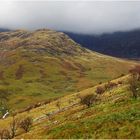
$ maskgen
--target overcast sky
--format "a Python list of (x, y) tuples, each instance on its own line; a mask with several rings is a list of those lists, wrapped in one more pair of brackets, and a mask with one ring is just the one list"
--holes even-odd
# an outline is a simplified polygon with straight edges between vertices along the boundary
[(2, 0), (0, 3), (0, 27), (10, 28), (15, 29), (19, 28), (28, 29), (49, 28), (57, 30), (62, 30), (75, 32), (82, 33), (95, 34), (109, 32), (135, 29), (136, 28), (140, 28), (140, 1), (134, 2), (130, 1), (124, 2), (118, 1), (120, 2), (102, 1), (99, 2), (95, 1), (40, 1), (10, 1), (6, 0), (6, 1)]

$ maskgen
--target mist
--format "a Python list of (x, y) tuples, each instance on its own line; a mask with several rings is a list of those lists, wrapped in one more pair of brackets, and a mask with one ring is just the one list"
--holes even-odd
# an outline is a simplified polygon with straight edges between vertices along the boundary
[(34, 29), (48, 28), (61, 31), (66, 31), (78, 33), (89, 34), (96, 34), (109, 33), (117, 31), (123, 31), (135, 29), (140, 28), (140, 1), (123, 1), (125, 2), (117, 1), (119, 2), (111, 1), (98, 1), (100, 2), (94, 1), (1, 1), (0, 8), (0, 28), (21, 29), (36, 30)]

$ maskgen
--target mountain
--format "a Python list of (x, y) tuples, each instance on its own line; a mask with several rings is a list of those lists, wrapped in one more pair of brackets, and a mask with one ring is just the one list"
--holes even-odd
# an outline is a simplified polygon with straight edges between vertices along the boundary
[(4, 107), (8, 109), (16, 111), (24, 109), (31, 106), (34, 106), (39, 103), (40, 104), (43, 102), (48, 102), (68, 94), (80, 91), (98, 84), (98, 83), (105, 82), (120, 76), (121, 75), (127, 74), (129, 69), (135, 65), (135, 63), (131, 61), (127, 61), (104, 55), (94, 52), (82, 47), (62, 32), (58, 32), (47, 29), (39, 29), (41, 30), (31, 31), (19, 30), (7, 32), (1, 32), (0, 35), (0, 99), (2, 100), (1, 105), (2, 109)]
[(119, 32), (115, 32), (110, 34), (94, 35), (89, 35), (77, 34), (68, 32), (64, 32), (67, 34), (75, 41), (85, 47), (91, 50), (96, 51), (100, 53), (101, 53), (117, 57), (126, 58), (135, 59), (139, 59), (140, 57), (140, 30), (131, 30), (133, 31)]
[[(139, 123), (140, 117), (140, 99), (139, 92), (140, 94), (139, 68), (138, 66), (132, 69), (137, 63), (134, 61), (130, 61), (104, 55), (92, 51), (82, 47), (65, 34), (47, 29), (39, 29), (41, 30), (31, 31), (19, 30), (0, 33), (0, 119), (0, 138), (3, 139), (79, 139), (92, 139), (96, 138), (101, 139), (105, 138), (108, 139), (120, 138), (124, 139), (133, 138), (140, 139), (140, 127)], [(130, 69), (133, 74), (127, 73)]]
[(0, 28), (0, 32), (6, 32), (11, 30), (4, 28)]

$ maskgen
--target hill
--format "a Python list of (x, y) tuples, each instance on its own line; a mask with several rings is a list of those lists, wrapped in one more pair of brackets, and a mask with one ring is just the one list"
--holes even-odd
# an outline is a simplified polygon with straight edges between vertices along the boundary
[(82, 90), (93, 86), (99, 83), (108, 81), (128, 72), (128, 70), (136, 63), (103, 55), (89, 50), (82, 47), (78, 44), (73, 41), (73, 40), (63, 33), (54, 31), (47, 29), (40, 29), (42, 30), (31, 31), (19, 30), (7, 32), (1, 32), (0, 35), (0, 91), (1, 107), (10, 110), (16, 111), (23, 110), (44, 102), (48, 102), (62, 96), (72, 93), (77, 92)]
[(116, 32), (108, 34), (96, 35), (87, 35), (77, 34), (68, 32), (64, 32), (67, 34), (74, 40), (78, 43), (87, 48), (94, 51), (105, 54), (117, 57), (126, 58), (135, 59), (139, 59), (140, 57), (140, 45), (139, 47), (140, 41), (140, 30), (131, 30), (133, 31), (120, 32)]
[[(109, 83), (104, 83), (70, 95), (68, 95), (50, 103), (31, 110), (27, 112), (17, 114), (15, 117), (21, 120), (29, 116), (33, 118), (33, 123), (28, 133), (23, 130), (19, 128), (17, 129), (15, 138), (24, 138), (28, 139), (32, 138), (39, 139), (43, 138), (56, 139), (69, 139), (67, 138), (77, 139), (81, 138), (88, 139), (94, 138), (103, 139), (105, 138), (110, 139), (129, 139), (140, 138), (140, 127), (139, 123), (140, 119), (140, 113), (139, 109), (140, 105), (140, 98), (133, 98), (131, 92), (129, 83), (130, 75), (129, 75), (116, 79), (110, 82), (111, 83), (115, 83), (114, 86), (110, 86), (101, 94), (97, 94), (96, 90), (99, 87), (106, 87)], [(91, 95), (96, 98), (93, 104), (89, 107), (84, 106), (86, 105), (81, 104), (79, 97), (84, 97), (88, 95)], [(12, 120), (12, 117), (8, 117), (8, 118), (4, 120), (0, 120), (0, 125), (4, 128), (8, 128), (9, 124)], [(58, 107), (58, 101), (60, 105)]]

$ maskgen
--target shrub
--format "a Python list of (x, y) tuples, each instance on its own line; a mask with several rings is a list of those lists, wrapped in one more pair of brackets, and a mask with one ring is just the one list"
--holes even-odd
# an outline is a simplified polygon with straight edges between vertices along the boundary
[(95, 92), (98, 94), (103, 94), (105, 92), (105, 88), (104, 88), (100, 86), (98, 87), (97, 88)]
[(123, 77), (125, 74), (122, 73), (120, 76), (121, 77)]
[(32, 118), (30, 117), (26, 117), (25, 119), (20, 122), (20, 128), (22, 128), (25, 132), (29, 132), (30, 128), (32, 125)]
[(119, 83), (120, 85), (124, 83), (122, 81), (118, 81), (118, 85)]
[(133, 77), (134, 77), (138, 80), (140, 80), (140, 65), (136, 65), (135, 67), (129, 70), (129, 71)]
[(117, 84), (112, 82), (107, 82), (109, 83), (105, 84), (105, 89), (108, 90), (106, 89), (111, 89), (117, 86)]
[(128, 71), (131, 73), (136, 73), (140, 74), (140, 65), (136, 65), (136, 66)]
[(109, 84), (109, 88), (113, 88), (117, 86), (119, 84), (111, 82)]
[(92, 95), (87, 95), (83, 97), (81, 97), (81, 104), (86, 105), (88, 107), (89, 107), (94, 103), (97, 101), (97, 96), (95, 95), (90, 94)]
[(129, 81), (130, 87), (131, 93), (132, 91), (132, 96), (135, 98), (137, 98), (139, 93), (138, 92), (138, 87), (140, 86), (138, 86), (140, 83), (139, 84), (140, 78), (140, 65), (138, 65), (133, 68), (129, 70), (129, 71), (131, 75), (131, 77)]
[(138, 84), (137, 86), (137, 81), (135, 77), (132, 76), (130, 80), (129, 79), (130, 89), (131, 93), (132, 91), (132, 96), (135, 98), (137, 98), (138, 94), (138, 90), (137, 92), (138, 86), (137, 88)]
[(103, 94), (106, 90), (111, 89), (117, 86), (118, 84), (119, 83), (108, 82), (108, 83), (104, 85), (104, 88), (103, 86), (99, 86), (97, 87), (95, 92), (98, 94)]
[(99, 85), (103, 83), (101, 82), (98, 83)]

